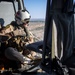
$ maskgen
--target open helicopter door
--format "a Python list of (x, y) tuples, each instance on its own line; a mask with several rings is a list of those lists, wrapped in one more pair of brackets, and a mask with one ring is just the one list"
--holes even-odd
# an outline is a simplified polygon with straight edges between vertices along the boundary
[[(55, 75), (68, 75), (64, 73), (63, 70), (63, 64), (70, 67), (74, 64), (72, 64), (72, 58), (70, 59), (70, 58), (73, 54), (74, 42), (74, 18), (73, 11), (74, 13), (73, 6), (73, 0), (47, 0), (47, 9), (46, 13), (45, 28), (44, 38), (43, 51), (43, 56), (41, 64), (41, 68), (47, 72), (50, 73), (54, 72), (58, 74)], [(68, 63), (70, 60), (71, 60), (71, 62), (69, 63)], [(73, 60), (75, 59), (73, 56), (74, 59)], [(68, 59), (68, 62), (67, 61)]]

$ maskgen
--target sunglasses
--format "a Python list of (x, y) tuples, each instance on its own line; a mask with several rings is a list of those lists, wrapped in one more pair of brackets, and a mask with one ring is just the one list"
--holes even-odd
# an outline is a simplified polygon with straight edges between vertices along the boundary
[(23, 20), (22, 22), (25, 24), (29, 23), (29, 20)]
[(29, 23), (29, 21), (26, 21), (26, 23)]

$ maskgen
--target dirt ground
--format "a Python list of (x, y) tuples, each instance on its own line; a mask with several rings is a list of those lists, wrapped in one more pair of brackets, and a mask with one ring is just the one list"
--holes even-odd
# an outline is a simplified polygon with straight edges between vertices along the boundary
[(37, 42), (38, 41), (43, 40), (44, 34), (44, 30), (45, 22), (30, 22), (29, 25), (28, 29), (29, 27), (29, 29), (33, 34)]

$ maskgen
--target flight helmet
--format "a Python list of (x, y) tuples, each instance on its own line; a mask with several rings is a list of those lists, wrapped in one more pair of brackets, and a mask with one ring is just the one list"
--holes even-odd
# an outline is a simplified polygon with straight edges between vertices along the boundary
[(31, 17), (29, 12), (26, 10), (20, 10), (16, 13), (15, 18), (15, 19), (18, 25), (29, 23)]

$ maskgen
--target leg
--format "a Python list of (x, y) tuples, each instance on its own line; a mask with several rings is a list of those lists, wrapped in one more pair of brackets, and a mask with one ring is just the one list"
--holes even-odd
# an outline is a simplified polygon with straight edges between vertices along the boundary
[(24, 56), (20, 54), (17, 50), (17, 49), (10, 47), (5, 50), (5, 55), (8, 59), (18, 61), (22, 63), (25, 61)]

